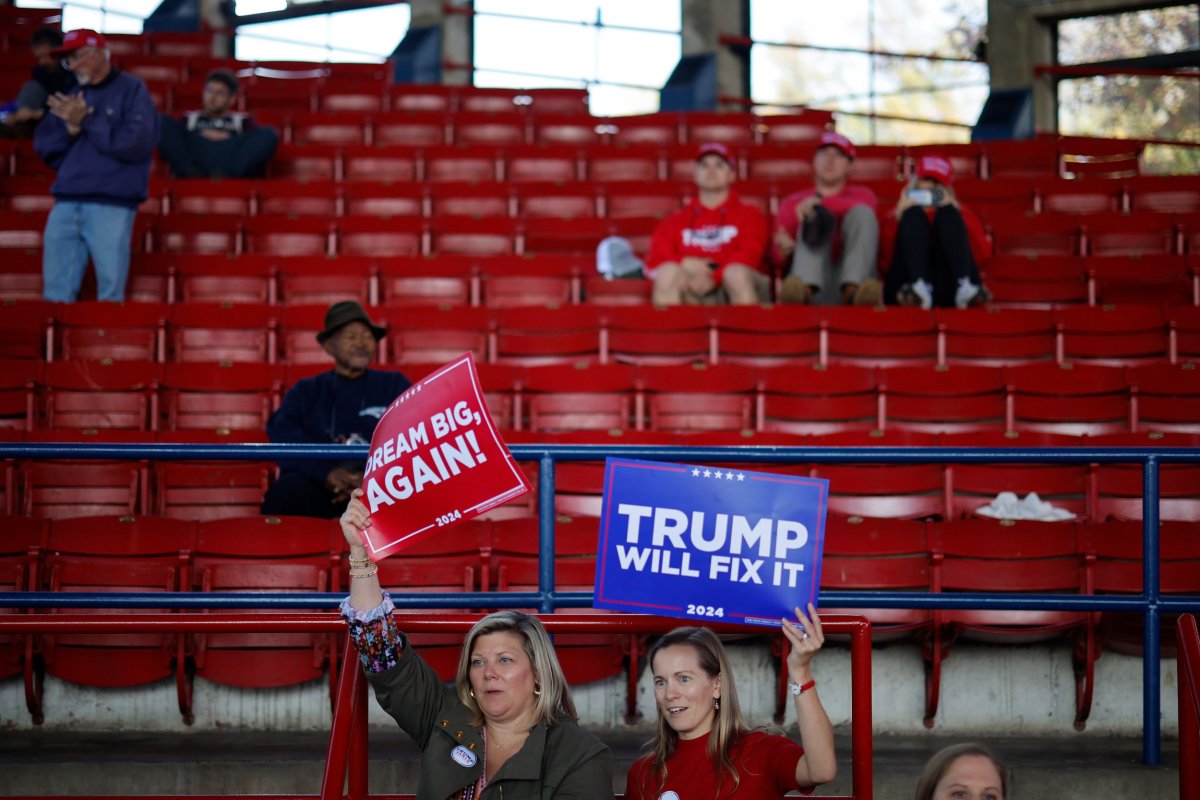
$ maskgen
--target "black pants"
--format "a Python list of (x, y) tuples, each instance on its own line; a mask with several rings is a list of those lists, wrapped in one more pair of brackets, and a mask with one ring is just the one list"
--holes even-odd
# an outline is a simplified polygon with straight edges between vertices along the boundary
[(242, 134), (223, 141), (211, 141), (194, 132), (188, 131), (182, 121), (163, 116), (161, 127), (159, 149), (175, 177), (217, 177), (238, 178), (261, 177), (267, 162), (273, 155), (278, 144), (278, 136), (274, 128), (264, 127), (254, 128)]
[(262, 514), (280, 516), (303, 516), (330, 519), (338, 517), (344, 512), (347, 502), (334, 503), (332, 493), (327, 490), (324, 485), (301, 473), (283, 473), (279, 478), (267, 491), (260, 509)]
[(897, 304), (897, 294), (903, 286), (923, 279), (933, 287), (933, 306), (955, 308), (955, 295), (959, 279), (964, 277), (976, 284), (981, 284), (979, 272), (970, 248), (968, 233), (960, 211), (952, 206), (943, 206), (937, 209), (931, 223), (923, 207), (915, 206), (906, 210), (900, 220), (895, 239), (892, 260), (884, 283), (884, 299), (886, 304)]

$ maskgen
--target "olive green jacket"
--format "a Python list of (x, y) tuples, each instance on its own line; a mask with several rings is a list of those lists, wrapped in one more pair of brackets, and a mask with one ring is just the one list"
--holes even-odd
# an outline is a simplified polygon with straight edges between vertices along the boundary
[[(471, 711), (459, 700), (453, 686), (443, 684), (434, 671), (405, 643), (399, 662), (390, 671), (367, 674), (380, 704), (414, 740), (423, 752), (416, 800), (445, 800), (478, 779), (483, 771), (483, 741), (481, 729), (471, 723)], [(523, 800), (527, 798), (567, 800), (612, 800), (612, 758), (608, 747), (564, 715), (552, 726), (536, 724), (520, 750), (505, 763), (481, 794), (481, 800)]]

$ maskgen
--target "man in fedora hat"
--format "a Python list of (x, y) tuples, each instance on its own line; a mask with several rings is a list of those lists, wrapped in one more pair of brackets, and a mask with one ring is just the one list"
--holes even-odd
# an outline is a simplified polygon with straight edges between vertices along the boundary
[[(334, 362), (334, 369), (300, 381), (289, 389), (279, 409), (273, 413), (265, 428), (272, 443), (369, 444), (378, 420), (390, 403), (412, 385), (401, 372), (373, 370), (369, 368), (386, 329), (375, 324), (360, 304), (352, 300), (335, 303), (326, 313), (324, 327), (315, 337)], [(347, 461), (295, 460), (281, 462), (279, 477), (268, 490), (261, 507), (262, 514), (335, 518), (342, 513), (352, 491), (362, 485), (362, 460)]]

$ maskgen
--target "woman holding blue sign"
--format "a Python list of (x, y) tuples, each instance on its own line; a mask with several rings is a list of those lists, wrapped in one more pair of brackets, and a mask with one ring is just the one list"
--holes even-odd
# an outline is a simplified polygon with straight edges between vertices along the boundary
[(518, 611), (500, 611), (484, 617), (467, 632), (454, 685), (443, 685), (435, 672), (408, 644), (397, 624), (392, 599), (379, 585), (377, 568), (368, 555), (361, 532), (372, 524), (360, 490), (355, 490), (340, 523), (349, 548), (351, 591), (341, 607), (355, 647), (380, 704), (416, 742), (423, 752), (416, 800), (473, 800), (477, 798), (561, 798), (607, 800), (612, 798), (612, 758), (607, 746), (579, 727), (573, 700), (546, 630), (536, 618)]
[(783, 631), (791, 647), (787, 663), (800, 733), (799, 745), (787, 737), (749, 730), (741, 715), (734, 678), (724, 646), (714, 632), (704, 627), (678, 627), (658, 640), (649, 653), (659, 714), (656, 737), (647, 747), (648, 753), (631, 766), (625, 796), (632, 800), (679, 800), (777, 797), (791, 790), (810, 788), (833, 779), (836, 774), (833, 728), (816, 692), (810, 665), (824, 641), (820, 617), (810, 603), (807, 616), (796, 607), (796, 622), (783, 619)]

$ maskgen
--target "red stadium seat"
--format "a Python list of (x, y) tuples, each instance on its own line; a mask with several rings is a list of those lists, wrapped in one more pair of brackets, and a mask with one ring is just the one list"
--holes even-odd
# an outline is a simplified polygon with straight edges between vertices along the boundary
[(34, 211), (0, 211), (0, 251), (21, 250), (36, 250), (41, 248), (48, 210), (38, 210)]
[[(944, 518), (946, 514), (943, 468), (938, 464), (844, 465), (818, 464), (813, 471), (813, 476), (830, 480), (829, 512), (849, 516), (910, 519)], [(935, 446), (938, 438), (933, 434), (916, 431), (875, 431), (849, 430), (815, 437), (811, 442), (813, 447)]]
[(350, 255), (373, 256), (383, 255), (392, 256), (414, 256), (422, 253), (425, 227), (422, 220), (414, 218), (391, 218), (368, 216), (355, 216), (336, 219), (337, 254), (341, 256)]
[(31, 300), (0, 303), (0, 358), (39, 360), (45, 358), (49, 331), (59, 305), (39, 300)]
[(600, 131), (605, 122), (584, 114), (576, 113), (540, 113), (531, 120), (533, 141), (560, 144), (598, 144), (601, 139)]
[(937, 314), (940, 343), (940, 362), (952, 365), (1000, 366), (1036, 361), (1054, 360), (1057, 351), (1053, 319), (1049, 310), (989, 308), (984, 314), (973, 310), (939, 309)]
[(534, 115), (534, 121), (544, 114), (587, 115), (589, 111), (588, 105), (589, 99), (588, 90), (579, 88), (538, 88), (536, 89), (522, 89), (520, 96), (520, 101), (527, 104), (525, 108)]
[(903, 147), (891, 145), (858, 145), (853, 163), (852, 173), (856, 181), (896, 180), (903, 175), (905, 149)]
[(440, 217), (430, 221), (430, 252), (436, 255), (457, 254), (480, 256), (512, 254), (517, 252), (519, 229), (515, 221), (503, 218), (478, 218)]
[(1056, 142), (1049, 140), (1032, 140), (1028, 141), (991, 141), (984, 143), (983, 178), (1030, 178), (1034, 179), (1056, 177), (1060, 174), (1058, 147)]
[(510, 145), (505, 149), (503, 166), (505, 180), (510, 183), (551, 182), (571, 182), (580, 180), (584, 173), (580, 150), (575, 145), (538, 143), (530, 145)]
[(1131, 386), (1134, 391), (1135, 431), (1163, 431), (1189, 433), (1200, 433), (1200, 372), (1192, 362), (1182, 364), (1159, 363), (1137, 366), (1127, 373)]
[(937, 333), (933, 311), (914, 308), (892, 307), (877, 307), (827, 306), (821, 310), (822, 333), (826, 336), (821, 363), (852, 363), (864, 366), (891, 366), (933, 364), (937, 361)]
[(377, 294), (374, 263), (365, 256), (344, 256), (334, 259), (321, 254), (313, 256), (298, 256), (279, 260), (280, 302), (290, 305), (319, 304), (331, 305), (342, 300), (354, 300), (364, 305), (374, 304)]
[(1168, 348), (1168, 335), (1161, 308), (1153, 306), (1124, 305), (1120, 306), (1070, 306), (1058, 309), (1054, 313), (1058, 334), (1059, 359), (1064, 361), (1116, 366), (1125, 366), (1158, 362), (1166, 359)]
[(380, 298), (383, 305), (479, 305), (480, 290), (471, 260), (455, 260), (444, 257), (436, 259), (417, 256), (378, 258)]
[(310, 179), (298, 180), (276, 179), (260, 182), (257, 187), (259, 213), (269, 215), (334, 217), (341, 214), (340, 192), (342, 185), (331, 180)]
[(1026, 214), (1002, 214), (998, 211), (988, 217), (996, 254), (1035, 256), (1073, 256), (1082, 254), (1080, 231), (1081, 220), (1077, 217), (1053, 215), (1030, 216)]
[(679, 114), (684, 141), (695, 145), (711, 142), (718, 142), (729, 146), (751, 144), (756, 140), (756, 127), (758, 120), (753, 114), (745, 112), (713, 112), (693, 111)]
[(833, 116), (831, 112), (812, 109), (805, 109), (799, 113), (771, 115), (760, 115), (756, 121), (756, 128), (761, 132), (763, 140), (774, 143), (810, 144), (817, 141), (821, 134), (833, 126)]
[(630, 306), (643, 306), (651, 304), (652, 283), (638, 276), (630, 279), (610, 279), (597, 275), (589, 275), (584, 278), (583, 291), (583, 300), (590, 304), (605, 306), (619, 305)]
[(318, 91), (318, 107), (321, 112), (340, 115), (357, 112), (365, 112), (376, 113), (384, 110), (387, 100), (383, 83), (376, 79), (369, 80), (347, 79), (327, 79)]
[(983, 270), (984, 281), (993, 296), (992, 303), (998, 305), (1046, 309), (1058, 304), (1083, 303), (1088, 299), (1084, 260), (1075, 254), (1013, 254), (997, 253), (988, 260)]
[(335, 146), (324, 144), (315, 144), (299, 145), (292, 144), (279, 146), (267, 167), (267, 173), (270, 178), (287, 178), (299, 180), (333, 180), (341, 177), (342, 173), (340, 150)]
[(887, 430), (908, 430), (940, 433), (962, 431), (1003, 430), (1006, 422), (1006, 386), (1002, 370), (994, 367), (959, 365), (935, 367), (924, 366), (887, 368), (879, 372), (880, 408), (883, 428)]
[(758, 413), (757, 428), (762, 431), (804, 434), (819, 434), (853, 430), (875, 430), (881, 426), (875, 370), (849, 365), (812, 365), (764, 370), (761, 403)]
[(1187, 256), (1156, 255), (1150, 256), (1136, 255), (1130, 256), (1091, 257), (1084, 260), (1088, 281), (1089, 304), (1102, 304), (1196, 305), (1200, 294), (1200, 268), (1190, 262)]
[[(536, 432), (579, 431), (616, 431), (630, 429), (634, 426), (633, 408), (635, 389), (633, 369), (628, 365), (576, 362), (569, 367), (554, 365), (530, 368), (522, 380), (522, 398), (529, 410), (529, 429)], [(575, 469), (577, 464), (564, 462), (557, 465), (556, 476), (560, 478)], [(598, 503), (592, 513), (598, 513)]]
[[(341, 556), (336, 527), (331, 521), (303, 518), (249, 516), (201, 522), (197, 529), (192, 588), (206, 592), (337, 592), (341, 585)], [(314, 680), (329, 672), (331, 697), (337, 672), (338, 648), (336, 635), (303, 633), (245, 634), (210, 633), (194, 635), (192, 643), (196, 675), (220, 684), (250, 688), (289, 686)]]
[(458, 95), (458, 111), (498, 113), (520, 110), (521, 105), (518, 99), (524, 95), (524, 90), (520, 89), (492, 87), (460, 87)]
[[(934, 555), (934, 592), (1056, 592), (1086, 594), (1091, 592), (1090, 576), (1084, 566), (1074, 526), (1051, 523), (960, 520), (933, 526), (929, 536)], [(995, 643), (1024, 644), (1058, 638), (1067, 633), (1075, 633), (1076, 727), (1081, 729), (1086, 716), (1084, 699), (1093, 679), (1094, 625), (1091, 614), (1074, 611), (938, 610), (934, 610), (934, 637), (925, 655), (930, 672), (927, 682), (925, 725), (932, 728), (938, 706), (942, 663), (952, 642), (960, 637)]]
[(499, 176), (500, 160), (501, 152), (496, 146), (487, 144), (428, 147), (424, 149), (424, 176), (427, 181), (434, 182), (474, 181), (478, 182), (495, 181)]
[(53, 180), (52, 176), (5, 177), (0, 181), (0, 186), (3, 190), (4, 197), (0, 202), (0, 209), (13, 212), (38, 214), (49, 211), (56, 201), (50, 191)]
[(1173, 307), (1166, 310), (1166, 315), (1169, 332), (1170, 349), (1169, 360), (1173, 363), (1180, 363), (1190, 360), (1200, 360), (1200, 307), (1193, 306), (1189, 307)]
[(446, 112), (456, 110), (458, 105), (458, 95), (463, 87), (437, 84), (403, 84), (389, 87), (391, 106), (394, 110), (413, 111), (439, 111)]
[(424, 187), (415, 184), (369, 183), (348, 183), (343, 186), (342, 212), (347, 216), (404, 217), (416, 218), (426, 216), (427, 193)]
[[(556, 259), (543, 256), (512, 264), (504, 264), (501, 258), (490, 259), (483, 267), (480, 274), (483, 304), (492, 309), (507, 308), (518, 306), (530, 309), (536, 306), (545, 306), (553, 311), (565, 306), (579, 304), (582, 292), (578, 266), (570, 259)], [(571, 312), (582, 320), (588, 319), (592, 310), (588, 309), (576, 309)], [(590, 346), (599, 347), (598, 328), (597, 336)], [(567, 344), (566, 349), (572, 349), (573, 345)], [(534, 310), (539, 315), (543, 312)]]
[[(7, 310), (11, 310), (13, 304), (31, 301), (41, 303), (43, 296), (43, 258), (40, 250), (29, 250), (25, 251), (10, 251), (5, 254), (4, 270), (0, 272), (0, 302)], [(0, 325), (5, 325), (6, 321), (0, 321)]]
[(245, 221), (244, 234), (244, 250), (248, 253), (262, 253), (277, 256), (323, 256), (331, 253), (331, 226), (327, 223), (322, 224), (311, 218), (280, 216), (256, 216)]
[(49, 339), (50, 360), (92, 360), (163, 361), (165, 348), (165, 322), (168, 306), (156, 303), (115, 303), (89, 301), (65, 305), (57, 315)]
[(254, 210), (256, 191), (255, 184), (247, 181), (229, 180), (214, 181), (205, 179), (191, 180), (177, 179), (171, 182), (168, 192), (168, 207), (171, 214), (224, 215), (244, 217), (250, 215)]
[(643, 308), (631, 306), (613, 306), (606, 310), (606, 342), (602, 352), (602, 360), (638, 364), (685, 364), (711, 361), (713, 348), (710, 317), (707, 307), (685, 306)]
[(524, 143), (526, 139), (526, 116), (519, 111), (511, 110), (502, 112), (480, 111), (461, 111), (453, 116), (451, 123), (453, 143), (463, 144), (511, 145)]
[[(50, 591), (83, 592), (175, 592), (181, 589), (181, 577), (187, 573), (192, 526), (185, 522), (159, 518), (124, 516), (99, 516), (55, 521), (49, 527), (45, 549), (46, 586)], [(46, 673), (69, 683), (104, 688), (139, 686), (175, 677), (180, 710), (186, 724), (192, 722), (190, 682), (187, 678), (184, 638), (176, 634), (147, 633), (143, 634), (41, 634), (37, 638)], [(151, 609), (139, 609), (139, 613), (170, 613)]]
[(273, 365), (262, 363), (233, 363), (216, 361), (167, 365), (161, 396), (165, 420), (163, 429), (168, 431), (236, 429), (262, 431), (272, 411), (278, 406), (281, 393), (281, 370)]
[(1035, 191), (1029, 180), (1018, 178), (1001, 178), (990, 180), (966, 178), (956, 178), (954, 185), (955, 194), (960, 202), (968, 206), (986, 223), (990, 223), (993, 218), (1015, 218), (1035, 211)]
[(605, 122), (613, 128), (611, 135), (613, 142), (620, 145), (633, 145), (640, 144), (663, 145), (675, 144), (681, 141), (680, 121), (677, 115), (661, 113), (641, 116), (610, 117)]
[(1087, 255), (1098, 256), (1140, 255), (1145, 256), (1184, 253), (1183, 244), (1179, 240), (1178, 215), (1142, 213), (1126, 215), (1114, 214), (1091, 214), (1081, 219), (1082, 239), (1082, 252)]
[(1121, 182), (1129, 196), (1129, 210), (1136, 212), (1191, 214), (1200, 213), (1200, 187), (1197, 187), (1193, 178), (1183, 175), (1141, 175), (1127, 178)]
[(1119, 212), (1124, 208), (1124, 194), (1121, 186), (1110, 179), (1102, 178), (1089, 178), (1087, 179), (1049, 179), (1038, 181), (1035, 186), (1037, 195), (1035, 201), (1037, 208), (1044, 213), (1076, 214), (1091, 215), (1089, 214)]
[(437, 146), (449, 143), (449, 137), (451, 117), (436, 111), (413, 111), (401, 110), (383, 114), (375, 114), (373, 124), (373, 144), (380, 146), (402, 145), (409, 146)]
[(587, 167), (587, 176), (590, 180), (598, 182), (631, 181), (654, 181), (660, 178), (659, 162), (660, 158), (660, 146), (653, 144), (618, 144), (614, 146), (591, 147), (586, 151)]
[[(1144, 495), (1143, 470), (1140, 464), (1101, 464), (1093, 472), (1093, 518), (1097, 521), (1116, 519), (1140, 521), (1143, 517), (1143, 499)], [(1200, 465), (1186, 464), (1161, 464), (1159, 470), (1159, 519), (1193, 523), (1200, 522)], [(1179, 432), (1155, 432), (1091, 437), (1088, 444), (1113, 447), (1171, 447), (1194, 448), (1200, 445), (1200, 434)]]
[[(949, 512), (952, 517), (987, 516), (978, 513), (979, 509), (989, 504), (1002, 492), (1012, 492), (1020, 497), (1036, 492), (1040, 499), (1081, 518), (1088, 517), (1088, 467), (1084, 464), (1035, 464), (965, 463), (947, 465), (946, 469), (949, 498)], [(942, 435), (940, 444), (947, 447), (1022, 448), (1041, 448), (1054, 449), (1085, 446), (1082, 437), (1061, 434), (1033, 432), (1003, 432), (991, 430)]]
[(96, 428), (140, 431), (155, 430), (157, 425), (157, 405), (156, 386), (162, 375), (161, 365), (143, 362), (63, 361), (47, 364), (44, 375), (45, 385), (45, 421), (48, 428)]
[(1134, 176), (1139, 172), (1144, 143), (1132, 140), (1109, 139), (1069, 136), (1063, 136), (1058, 139), (1062, 160), (1063, 175), (1080, 179), (1085, 179), (1090, 176), (1109, 180)]
[(598, 214), (596, 186), (590, 182), (582, 181), (573, 181), (566, 183), (523, 183), (512, 186), (518, 216), (525, 218), (539, 217), (560, 219), (591, 218)]
[(277, 358), (275, 312), (270, 307), (260, 304), (190, 302), (174, 305), (172, 309), (169, 339), (170, 360), (177, 363), (197, 362), (262, 363), (274, 363)]
[(477, 362), (486, 361), (489, 323), (486, 309), (471, 307), (391, 307), (390, 312), (390, 330), (386, 342), (390, 361), (397, 363), (445, 363), (465, 353), (471, 353)]
[(198, 462), (194, 463), (156, 462), (152, 470), (154, 509), (157, 515), (189, 520), (212, 520), (257, 513), (275, 467), (274, 462)]
[(683, 207), (686, 198), (695, 192), (694, 183), (679, 183), (655, 181), (610, 182), (601, 186), (601, 199), (604, 211), (603, 216), (614, 218), (633, 217), (665, 217)]
[[(0, 543), (0, 592), (22, 592), (40, 589), (34, 582), (39, 578), (40, 549), (43, 533), (43, 521), (24, 517), (9, 516), (7, 512), (0, 518), (0, 527), (6, 532)], [(0, 633), (0, 680), (26, 673), (31, 690), (35, 688), (33, 682), (35, 663), (32, 637)], [(40, 722), (39, 693), (35, 691), (27, 695), (27, 704), (36, 724)], [(13, 608), (0, 609), (0, 615), (27, 613)]]
[(236, 217), (201, 215), (173, 215), (156, 220), (153, 230), (156, 251), (179, 254), (186, 253), (235, 255), (241, 252), (241, 230), (242, 220)]
[(37, 421), (38, 409), (36, 403), (36, 386), (41, 378), (43, 368), (41, 362), (33, 360), (0, 359), (0, 429), (24, 431), (33, 429)]
[(701, 363), (657, 366), (638, 371), (638, 383), (646, 398), (644, 404), (648, 411), (637, 415), (637, 428), (671, 432), (699, 430), (752, 430), (758, 387), (757, 375), (752, 368), (740, 365), (710, 365)]
[(430, 213), (426, 216), (468, 216), (478, 218), (511, 216), (510, 212), (512, 204), (510, 189), (505, 184), (493, 182), (489, 183), (450, 183), (430, 185), (428, 193), (430, 204)]
[(821, 352), (820, 316), (817, 308), (779, 305), (775, 306), (714, 306), (711, 311), (716, 340), (716, 362), (767, 367), (790, 365), (794, 366), (802, 362), (816, 362)]
[(1073, 435), (1119, 433), (1131, 430), (1132, 413), (1129, 392), (1122, 369), (1118, 368), (1066, 362), (1062, 364), (1028, 364), (1007, 368), (1011, 390), (1009, 430), (1038, 431)]
[(335, 113), (327, 111), (299, 112), (290, 115), (292, 142), (298, 145), (355, 145), (368, 144), (372, 115), (365, 111), (342, 111)]

